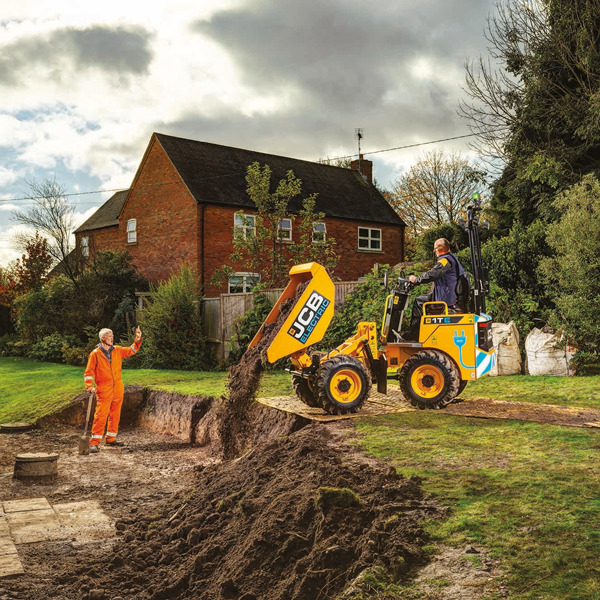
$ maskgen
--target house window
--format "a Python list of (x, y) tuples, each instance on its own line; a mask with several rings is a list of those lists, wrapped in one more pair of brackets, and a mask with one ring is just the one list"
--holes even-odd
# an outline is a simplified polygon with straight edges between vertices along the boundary
[(382, 230), (380, 229), (358, 227), (358, 249), (368, 251), (382, 251)]
[(137, 243), (137, 219), (131, 219), (127, 221), (127, 244), (133, 244)]
[(246, 240), (249, 237), (255, 237), (256, 233), (256, 219), (255, 215), (248, 215), (241, 213), (236, 213), (234, 217), (234, 236), (239, 236)]
[(260, 280), (260, 274), (254, 273), (236, 273), (229, 278), (228, 289), (228, 293), (246, 293), (251, 292), (254, 287)]
[(279, 223), (278, 230), (278, 241), (292, 241), (292, 219), (281, 219)]
[(83, 257), (89, 257), (89, 241), (88, 237), (82, 237), (80, 241), (80, 245), (81, 255)]
[(324, 222), (317, 222), (313, 223), (313, 227), (312, 242), (315, 244), (324, 244), (326, 241), (326, 226)]

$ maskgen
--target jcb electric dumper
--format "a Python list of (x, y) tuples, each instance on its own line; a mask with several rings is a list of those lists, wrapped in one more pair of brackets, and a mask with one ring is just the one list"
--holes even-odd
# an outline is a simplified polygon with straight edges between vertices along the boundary
[[(464, 224), (469, 234), (474, 281), (473, 292), (474, 311), (451, 314), (444, 302), (425, 302), (418, 342), (403, 341), (401, 337), (402, 317), (407, 306), (412, 283), (400, 277), (387, 300), (379, 339), (375, 322), (359, 322), (356, 334), (331, 351), (309, 353), (309, 347), (322, 340), (334, 314), (334, 285), (324, 268), (315, 262), (296, 266), (290, 270), (290, 282), (264, 323), (272, 323), (277, 320), (282, 302), (295, 296), (300, 284), (308, 283), (266, 353), (271, 363), (290, 355), (293, 387), (299, 399), (309, 406), (321, 408), (331, 414), (356, 413), (368, 398), (372, 384), (376, 383), (379, 392), (387, 393), (387, 378), (397, 379), (403, 395), (416, 407), (433, 409), (445, 407), (463, 390), (467, 383), (489, 373), (495, 361), (491, 338), (491, 317), (484, 313), (487, 287), (487, 274), (481, 263), (476, 213), (479, 208), (477, 204), (468, 210), (468, 222)], [(250, 345), (254, 346), (262, 337), (262, 326)]]

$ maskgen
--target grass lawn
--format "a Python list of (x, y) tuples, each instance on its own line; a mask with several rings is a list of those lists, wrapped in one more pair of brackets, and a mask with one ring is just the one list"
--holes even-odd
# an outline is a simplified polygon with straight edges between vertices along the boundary
[[(40, 362), (23, 358), (1, 357), (0, 362), (0, 422), (32, 421), (56, 411), (68, 404), (71, 400), (84, 390), (83, 376), (84, 368)], [(125, 384), (135, 384), (176, 393), (212, 396), (224, 394), (228, 372), (192, 372), (140, 369), (123, 369), (123, 379)], [(263, 377), (259, 394), (265, 396), (287, 395), (293, 393), (289, 374), (282, 371), (269, 372)]]
[[(501, 559), (512, 599), (600, 600), (600, 431), (553, 426), (517, 421), (474, 419), (448, 416), (423, 411), (362, 419), (357, 424), (361, 444), (366, 451), (390, 463), (406, 476), (415, 475), (422, 477), (425, 491), (444, 505), (451, 507), (451, 516), (443, 522), (432, 521), (425, 524), (434, 541), (455, 547), (471, 544), (489, 547), (494, 556)], [(383, 597), (421, 598), (412, 594), (410, 586)]]

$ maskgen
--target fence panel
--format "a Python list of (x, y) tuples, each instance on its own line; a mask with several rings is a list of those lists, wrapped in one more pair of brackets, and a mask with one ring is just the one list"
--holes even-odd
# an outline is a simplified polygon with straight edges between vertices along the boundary
[[(235, 319), (242, 316), (253, 307), (255, 293), (239, 293), (237, 294), (222, 294), (218, 297), (210, 298), (204, 298), (204, 333), (207, 337), (209, 342), (216, 345), (215, 354), (219, 361), (224, 361), (229, 353), (229, 343), (234, 332)], [(353, 292), (358, 286), (360, 282), (339, 282), (334, 284), (335, 290), (335, 311), (337, 312), (342, 305), (347, 295)], [(271, 303), (275, 303), (283, 291), (282, 287), (281, 289), (268, 290), (260, 293), (265, 294)]]

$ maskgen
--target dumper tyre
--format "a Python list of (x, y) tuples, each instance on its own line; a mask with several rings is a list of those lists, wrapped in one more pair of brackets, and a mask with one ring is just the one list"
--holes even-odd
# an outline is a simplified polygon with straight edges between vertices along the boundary
[(292, 375), (292, 386), (297, 397), (305, 404), (310, 407), (318, 408), (320, 405), (307, 380), (299, 375)]
[(415, 407), (421, 409), (441, 409), (451, 403), (458, 394), (461, 383), (460, 372), (452, 359), (440, 351), (432, 350), (422, 350), (406, 360), (399, 374), (399, 381), (400, 389), (405, 398)]
[(338, 355), (321, 363), (316, 375), (316, 384), (315, 389), (320, 406), (329, 414), (340, 415), (358, 412), (368, 398), (372, 387), (372, 383), (367, 369), (361, 361), (354, 357), (345, 355)]
[(462, 393), (466, 387), (469, 382), (469, 380), (462, 380), (460, 383), (460, 384), (456, 397), (459, 397)]

